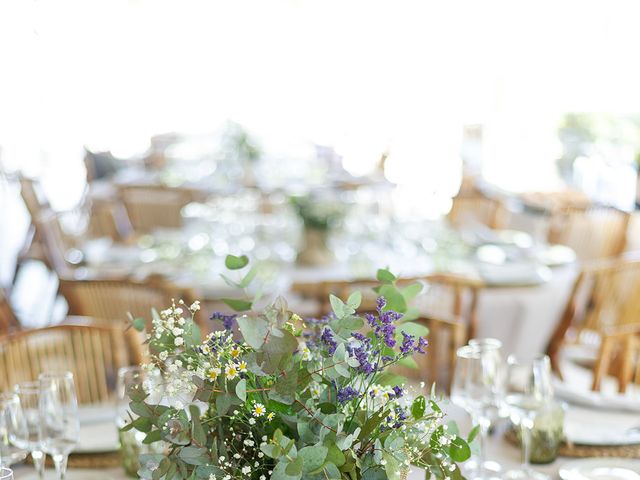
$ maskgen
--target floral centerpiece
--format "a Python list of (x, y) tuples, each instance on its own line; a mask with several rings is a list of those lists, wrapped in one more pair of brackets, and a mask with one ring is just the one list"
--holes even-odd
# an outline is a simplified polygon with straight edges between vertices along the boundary
[(298, 262), (307, 265), (323, 265), (331, 263), (334, 259), (332, 252), (327, 247), (328, 236), (345, 215), (345, 204), (338, 202), (334, 199), (315, 194), (302, 196), (291, 196), (290, 201), (296, 213), (302, 221), (304, 229), (301, 248), (298, 254)]
[[(421, 326), (404, 320), (401, 312), (393, 311), (382, 296), (377, 301), (375, 312), (357, 315), (362, 295), (358, 291), (344, 300), (331, 296), (332, 314), (322, 319), (304, 320), (289, 310), (281, 298), (259, 313), (249, 312), (253, 303), (236, 300), (227, 302), (245, 313), (226, 314), (216, 313), (211, 318), (220, 321), (222, 329), (212, 332), (202, 342), (194, 317), (200, 307), (198, 302), (188, 307), (182, 301), (153, 316), (153, 330), (148, 337), (150, 361), (146, 368), (163, 372), (165, 401), (151, 403), (148, 390), (134, 389), (130, 392), (131, 421), (124, 429), (136, 429), (146, 433), (145, 443), (166, 442), (166, 454), (142, 454), (139, 474), (142, 479), (178, 479), (327, 480), (393, 480), (404, 478), (411, 464), (426, 469), (427, 475), (446, 480), (462, 478), (456, 462), (465, 461), (470, 455), (468, 443), (444, 423), (444, 415), (433, 397), (413, 394), (403, 385), (389, 383), (388, 368), (405, 359), (426, 353), (427, 339), (414, 334)], [(246, 257), (227, 257), (227, 266), (241, 270), (247, 265)], [(397, 289), (392, 280), (387, 280), (384, 291), (400, 297), (406, 289)], [(385, 270), (380, 278), (395, 279)], [(245, 285), (251, 270), (238, 282)]]

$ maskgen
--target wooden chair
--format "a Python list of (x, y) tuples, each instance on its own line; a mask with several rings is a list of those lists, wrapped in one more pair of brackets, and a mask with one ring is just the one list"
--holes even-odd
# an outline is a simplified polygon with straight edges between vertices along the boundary
[(583, 261), (595, 260), (619, 256), (625, 249), (628, 226), (630, 222), (630, 214), (611, 207), (590, 207), (592, 208), (580, 209), (576, 208), (560, 210), (552, 213), (549, 230), (548, 239), (549, 243), (566, 245), (575, 250), (578, 258)]
[(172, 301), (182, 299), (190, 305), (194, 298), (194, 294), (189, 289), (179, 288), (160, 279), (151, 278), (145, 281), (136, 281), (129, 279), (94, 279), (80, 280), (60, 279), (60, 291), (69, 304), (69, 314), (92, 317), (103, 320), (126, 320), (129, 312), (136, 318), (142, 317), (150, 321), (152, 308), (158, 311), (171, 306)]
[(476, 223), (484, 225), (492, 229), (497, 229), (504, 228), (506, 215), (506, 210), (503, 204), (500, 200), (478, 195), (476, 196), (457, 196), (452, 199), (452, 207), (447, 217), (449, 221), (454, 227), (459, 228)]
[(182, 227), (183, 223), (181, 212), (182, 208), (191, 202), (203, 200), (202, 196), (195, 190), (186, 188), (174, 188), (159, 186), (126, 185), (119, 188), (119, 195), (124, 204), (132, 226), (136, 234), (147, 233), (159, 228), (169, 228), (176, 229)]
[(638, 323), (640, 316), (640, 255), (636, 253), (621, 258), (596, 262), (583, 268), (575, 282), (570, 297), (560, 321), (551, 338), (547, 351), (555, 371), (560, 373), (559, 362), (560, 351), (566, 344), (582, 344), (596, 349), (601, 341), (603, 333), (612, 328)]
[(112, 200), (91, 199), (90, 219), (88, 228), (89, 236), (94, 238), (103, 237), (107, 237), (117, 242), (127, 242), (132, 238), (133, 232), (133, 228), (129, 220), (126, 209), (121, 202)]
[(592, 390), (597, 391), (601, 389), (603, 379), (610, 373), (617, 378), (619, 393), (624, 394), (632, 381), (640, 386), (640, 324), (636, 324), (614, 329), (604, 334), (595, 366), (593, 379)]
[(46, 264), (60, 277), (71, 277), (77, 265), (69, 261), (68, 253), (73, 247), (72, 239), (64, 233), (60, 224), (59, 215), (51, 210), (44, 210), (37, 215), (34, 219), (34, 223), (36, 227), (36, 231), (41, 239)]
[(428, 336), (429, 344), (426, 350), (426, 354), (414, 354), (412, 358), (417, 363), (417, 368), (398, 366), (393, 367), (393, 373), (403, 376), (414, 381), (423, 381), (429, 386), (435, 382), (439, 391), (449, 392), (456, 360), (456, 350), (468, 343), (468, 328), (464, 323), (450, 320), (446, 320), (433, 317), (423, 317), (414, 321), (428, 328), (429, 332)]
[[(479, 293), (483, 283), (472, 278), (451, 274), (433, 274), (428, 276), (398, 279), (399, 286), (417, 282), (424, 284), (424, 291), (416, 298), (415, 305), (422, 314), (452, 321), (461, 322), (467, 330), (467, 338), (473, 338), (477, 331), (477, 308)], [(380, 283), (376, 281), (367, 279), (348, 281), (328, 281), (312, 283), (294, 283), (291, 290), (304, 298), (313, 300), (315, 305), (311, 314), (317, 316), (325, 315), (331, 311), (329, 299), (330, 293), (342, 299), (346, 299), (353, 291), (360, 290), (363, 295), (361, 311), (374, 311), (376, 295), (371, 289)]]
[(16, 383), (36, 380), (40, 373), (48, 371), (71, 371), (74, 375), (79, 403), (85, 404), (105, 402), (113, 398), (118, 368), (141, 363), (141, 355), (137, 335), (131, 330), (124, 332), (121, 328), (102, 326), (61, 325), (46, 328), (24, 331), (0, 338), (0, 390), (8, 392)]
[(0, 288), (0, 336), (6, 335), (20, 329), (20, 324), (12, 308), (7, 294), (4, 289)]

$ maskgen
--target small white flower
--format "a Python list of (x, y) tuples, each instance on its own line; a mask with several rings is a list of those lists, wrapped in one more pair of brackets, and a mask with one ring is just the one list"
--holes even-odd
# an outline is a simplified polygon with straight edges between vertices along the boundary
[(227, 380), (232, 380), (236, 378), (238, 376), (239, 372), (236, 365), (229, 363), (225, 368), (225, 373)]
[(254, 417), (259, 417), (263, 416), (266, 412), (266, 410), (263, 404), (254, 402), (253, 408), (252, 409), (252, 413)]
[(256, 422), (254, 418), (249, 418), (249, 421), (248, 421), (250, 425), (255, 425)]
[(184, 339), (182, 337), (178, 337), (174, 339), (174, 345), (177, 346), (182, 346), (184, 343)]
[(183, 334), (184, 332), (184, 330), (178, 327), (176, 327), (172, 329), (172, 334), (175, 336), (179, 336)]
[(247, 474), (251, 472), (251, 467), (249, 466), (246, 466), (241, 469), (242, 474)]

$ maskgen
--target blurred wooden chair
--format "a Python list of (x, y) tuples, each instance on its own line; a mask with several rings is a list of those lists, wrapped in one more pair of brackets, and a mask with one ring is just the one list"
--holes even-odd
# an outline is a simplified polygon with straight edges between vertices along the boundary
[(20, 323), (12, 308), (7, 294), (4, 289), (0, 288), (0, 336), (6, 335), (14, 332), (20, 329)]
[(139, 364), (142, 358), (139, 340), (133, 331), (123, 331), (121, 327), (66, 325), (56, 326), (19, 332), (0, 338), (0, 390), (9, 391), (16, 383), (36, 380), (41, 372), (71, 371), (74, 375), (79, 403), (85, 404), (105, 402), (112, 399), (115, 388), (118, 368)]
[(167, 228), (176, 229), (182, 227), (183, 219), (181, 212), (182, 208), (192, 202), (199, 201), (204, 199), (200, 193), (192, 189), (159, 186), (128, 185), (120, 187), (119, 195), (125, 206), (129, 219), (136, 234), (147, 233), (159, 228)]
[(36, 229), (41, 239), (45, 263), (60, 277), (72, 277), (74, 271), (81, 259), (81, 253), (76, 250), (77, 258), (74, 258), (74, 240), (65, 233), (61, 227), (59, 215), (51, 210), (43, 210), (34, 220)]
[(133, 228), (131, 224), (126, 210), (124, 206), (121, 202), (112, 200), (91, 199), (90, 218), (88, 229), (89, 236), (94, 238), (107, 237), (117, 242), (127, 242), (132, 238), (133, 232)]
[[(129, 279), (90, 279), (80, 280), (60, 279), (60, 292), (66, 299), (69, 305), (69, 314), (92, 317), (103, 320), (126, 320), (129, 312), (136, 318), (141, 317), (146, 319), (148, 323), (147, 327), (150, 331), (151, 309), (158, 311), (170, 307), (173, 299), (176, 303), (181, 299), (189, 305), (194, 301), (194, 294), (189, 289), (181, 288), (159, 279), (152, 278), (145, 281), (137, 281)], [(199, 320), (201, 316), (197, 318), (199, 324), (205, 323)]]
[(395, 374), (403, 376), (414, 381), (424, 382), (428, 386), (434, 383), (439, 391), (449, 392), (456, 360), (457, 349), (465, 345), (468, 341), (468, 328), (463, 322), (441, 319), (434, 317), (422, 317), (413, 321), (429, 328), (428, 340), (429, 344), (425, 350), (427, 354), (414, 354), (412, 358), (417, 363), (417, 369), (406, 366), (394, 366), (392, 370)]
[(632, 381), (640, 386), (640, 323), (633, 325), (629, 325), (611, 330), (603, 335), (602, 341), (594, 369), (592, 390), (597, 391), (601, 389), (603, 380), (611, 373), (617, 380), (619, 393), (624, 394)]
[(479, 195), (475, 196), (457, 196), (452, 199), (452, 207), (447, 216), (448, 221), (456, 228), (459, 228), (476, 224), (481, 224), (489, 228), (494, 229), (504, 228), (507, 211), (503, 204), (500, 200)]
[(640, 255), (636, 253), (621, 258), (594, 262), (583, 268), (576, 280), (563, 314), (552, 336), (547, 350), (555, 371), (560, 373), (560, 352), (567, 345), (581, 345), (595, 351), (601, 343), (603, 333), (612, 328), (639, 323), (640, 316)]
[[(468, 277), (445, 273), (409, 278), (398, 278), (398, 286), (405, 286), (412, 283), (419, 282), (423, 284), (423, 292), (415, 299), (414, 306), (424, 315), (463, 323), (467, 332), (468, 338), (473, 338), (477, 331), (477, 307), (479, 294), (483, 284), (479, 281)], [(313, 316), (321, 316), (331, 312), (331, 307), (328, 295), (333, 294), (344, 300), (353, 292), (357, 290), (361, 291), (363, 295), (361, 306), (361, 311), (374, 311), (376, 295), (372, 288), (381, 285), (377, 280), (367, 280), (330, 281), (307, 283), (300, 282), (292, 284), (292, 291), (299, 294), (305, 299), (310, 300), (314, 303), (309, 313)]]
[(549, 243), (566, 245), (575, 250), (578, 258), (583, 261), (595, 260), (619, 256), (625, 249), (627, 232), (631, 217), (629, 213), (610, 207), (592, 207), (584, 209), (575, 208), (559, 210), (552, 213), (548, 236)]

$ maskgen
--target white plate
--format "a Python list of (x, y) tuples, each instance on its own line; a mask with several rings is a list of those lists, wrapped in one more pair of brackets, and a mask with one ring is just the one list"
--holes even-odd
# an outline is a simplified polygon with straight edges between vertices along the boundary
[(115, 410), (113, 405), (94, 405), (92, 406), (84, 406), (79, 409), (80, 427), (80, 434), (78, 444), (74, 450), (74, 453), (103, 453), (117, 451), (119, 442), (117, 427), (115, 421)]
[(637, 413), (621, 412), (616, 412), (599, 409), (594, 409), (572, 406), (567, 409), (565, 416), (564, 429), (565, 435), (570, 442), (581, 445), (604, 446), (640, 444), (640, 430), (631, 429), (634, 427), (640, 427), (640, 417)]
[(592, 459), (582, 459), (569, 462), (561, 466), (559, 471), (559, 475), (562, 480), (640, 480), (640, 461), (621, 458), (596, 458)]
[(541, 262), (550, 267), (560, 266), (570, 264), (575, 262), (577, 258), (575, 251), (569, 247), (562, 245), (552, 245), (537, 253), (536, 258)]
[[(115, 476), (102, 472), (94, 470), (76, 469), (68, 469), (65, 476), (65, 480), (118, 480)], [(35, 472), (31, 472), (25, 475), (21, 474), (15, 479), (24, 480), (40, 480)], [(55, 472), (52, 468), (49, 468), (45, 475), (45, 480), (54, 480), (57, 478)]]
[(553, 383), (555, 391), (557, 397), (571, 404), (612, 411), (640, 412), (640, 388), (635, 385), (631, 386), (625, 394), (618, 393), (615, 379), (608, 377), (603, 380), (601, 390), (597, 392), (591, 390), (593, 374), (591, 369), (585, 368), (570, 361), (561, 361), (561, 370), (565, 381), (560, 380), (554, 376)]

